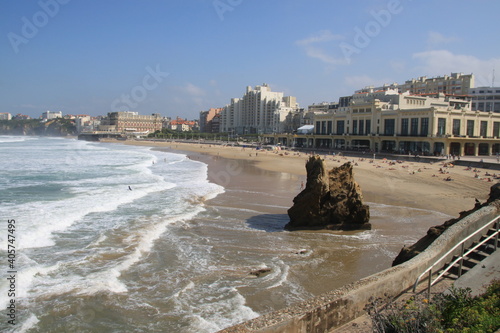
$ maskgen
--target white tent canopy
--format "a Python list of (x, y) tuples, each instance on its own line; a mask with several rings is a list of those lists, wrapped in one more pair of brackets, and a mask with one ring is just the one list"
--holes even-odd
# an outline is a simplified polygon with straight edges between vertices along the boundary
[(314, 125), (305, 125), (297, 129), (297, 133), (300, 134), (309, 134), (313, 133), (314, 127)]

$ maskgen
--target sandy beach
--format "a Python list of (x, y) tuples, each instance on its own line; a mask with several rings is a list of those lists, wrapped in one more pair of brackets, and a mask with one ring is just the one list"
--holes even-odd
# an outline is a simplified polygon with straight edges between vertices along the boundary
[[(491, 185), (498, 181), (492, 176), (498, 171), (485, 169), (469, 170), (463, 166), (443, 166), (442, 162), (429, 163), (415, 162), (393, 162), (388, 160), (327, 155), (322, 155), (327, 162), (329, 168), (351, 161), (354, 165), (355, 179), (360, 185), (365, 201), (370, 202), (437, 211), (456, 217), (461, 211), (471, 209), (474, 205), (476, 199), (482, 202), (487, 199)], [(301, 182), (305, 182), (305, 165), (308, 155), (304, 153), (291, 153), (264, 151), (259, 151), (249, 148), (170, 142), (132, 141), (113, 141), (121, 143), (171, 149), (180, 151), (206, 154), (210, 156), (239, 160), (251, 161), (254, 165), (261, 169), (294, 175), (298, 190)], [(212, 173), (212, 182), (223, 182), (238, 175), (238, 169), (232, 170), (230, 166), (228, 170)], [(452, 180), (446, 182), (447, 177)]]

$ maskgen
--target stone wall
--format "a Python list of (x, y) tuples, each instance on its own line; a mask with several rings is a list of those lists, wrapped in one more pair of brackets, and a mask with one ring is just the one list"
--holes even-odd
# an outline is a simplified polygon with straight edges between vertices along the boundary
[[(499, 202), (497, 201), (469, 215), (449, 228), (424, 251), (411, 260), (330, 292), (299, 303), (293, 306), (261, 316), (256, 319), (219, 331), (225, 333), (248, 332), (271, 333), (297, 333), (326, 332), (349, 322), (363, 314), (365, 305), (369, 303), (370, 298), (396, 297), (411, 288), (419, 275), (423, 272), (438, 259), (458, 243), (485, 223), (500, 214)], [(476, 239), (471, 239), (470, 242), (477, 240), (482, 236), (478, 234)]]

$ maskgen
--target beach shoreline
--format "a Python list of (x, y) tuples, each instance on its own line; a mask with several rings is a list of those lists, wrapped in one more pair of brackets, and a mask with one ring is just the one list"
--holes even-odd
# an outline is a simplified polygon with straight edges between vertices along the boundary
[[(369, 158), (326, 155), (321, 154), (327, 163), (328, 169), (348, 162), (354, 163), (354, 178), (359, 183), (365, 201), (369, 202), (436, 211), (458, 218), (460, 212), (474, 207), (475, 199), (484, 202), (488, 197), (490, 187), (498, 181), (491, 176), (495, 174), (496, 170), (481, 169), (476, 172), (463, 166), (453, 166), (443, 167), (443, 163), (437, 162), (433, 163), (401, 161), (395, 162), (384, 159), (377, 159), (373, 161)], [(193, 143), (142, 141), (131, 141), (107, 140), (103, 142), (111, 142), (129, 145), (145, 146), (168, 151), (184, 153), (191, 157), (205, 155), (212, 157), (203, 160), (208, 164), (209, 172), (209, 180), (223, 186), (228, 180), (238, 175), (237, 163), (230, 164), (223, 170), (213, 168), (217, 165), (212, 162), (217, 158), (223, 158), (235, 161), (246, 161), (261, 169), (293, 175), (299, 190), (301, 182), (306, 182), (305, 162), (310, 155), (303, 153), (290, 153), (265, 151), (239, 147), (209, 145)], [(452, 181), (445, 181), (449, 176)]]

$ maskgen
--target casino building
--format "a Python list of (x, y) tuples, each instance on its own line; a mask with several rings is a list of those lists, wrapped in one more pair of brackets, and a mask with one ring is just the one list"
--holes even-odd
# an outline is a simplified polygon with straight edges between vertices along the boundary
[(312, 134), (298, 134), (294, 133), (265, 135), (269, 142), (291, 147), (302, 147), (332, 149), (364, 150), (375, 152), (428, 155), (487, 156), (500, 153), (500, 113), (471, 109), (471, 98), (467, 95), (452, 95), (441, 92), (418, 94), (408, 91), (402, 92), (398, 89), (388, 87), (384, 90), (366, 89), (356, 92), (349, 100), (348, 106), (339, 108), (331, 113), (316, 114), (314, 118), (314, 130)]

